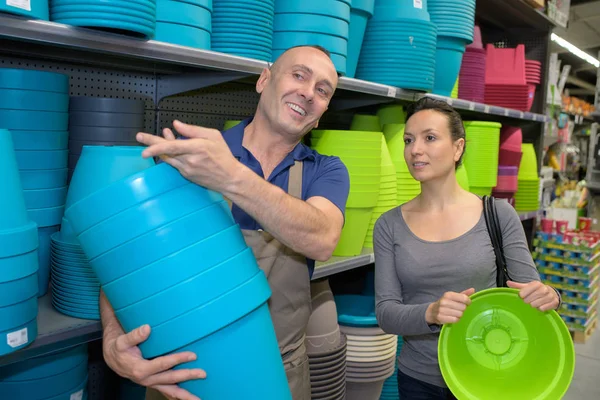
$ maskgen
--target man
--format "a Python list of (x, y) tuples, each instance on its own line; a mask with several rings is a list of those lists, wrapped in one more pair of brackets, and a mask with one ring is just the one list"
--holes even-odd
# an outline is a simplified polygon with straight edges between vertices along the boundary
[[(149, 146), (142, 154), (146, 157), (159, 156), (193, 182), (221, 193), (233, 203), (232, 211), (269, 282), (272, 292), (269, 306), (290, 387), (294, 400), (310, 400), (310, 380), (305, 345), (305, 330), (310, 314), (310, 280), (315, 260), (328, 260), (340, 237), (345, 206), (349, 190), (349, 179), (347, 169), (338, 158), (322, 156), (301, 143), (303, 136), (317, 126), (334, 93), (339, 78), (326, 50), (312, 46), (290, 48), (268, 69), (263, 69), (255, 88), (261, 95), (254, 118), (246, 121), (222, 134), (218, 131), (174, 122), (174, 128), (189, 140), (176, 140), (172, 132), (165, 128), (163, 137), (139, 133), (138, 140)], [(100, 304), (104, 333), (104, 356), (108, 365), (120, 375), (174, 398), (182, 400), (197, 400), (195, 396), (176, 386), (179, 382), (207, 377), (203, 370), (172, 370), (173, 366), (196, 359), (194, 354), (183, 353), (162, 357), (149, 361), (143, 359), (137, 346), (149, 336), (150, 328), (145, 325), (125, 335), (107, 299), (101, 294)]]

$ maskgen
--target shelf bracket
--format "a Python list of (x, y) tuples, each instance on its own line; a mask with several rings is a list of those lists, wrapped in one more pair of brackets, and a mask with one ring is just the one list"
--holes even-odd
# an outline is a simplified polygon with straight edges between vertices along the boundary
[(155, 102), (157, 107), (161, 100), (168, 97), (228, 82), (234, 81), (252, 76), (254, 74), (234, 71), (207, 71), (198, 73), (188, 73), (176, 75), (163, 75), (157, 77), (157, 88)]

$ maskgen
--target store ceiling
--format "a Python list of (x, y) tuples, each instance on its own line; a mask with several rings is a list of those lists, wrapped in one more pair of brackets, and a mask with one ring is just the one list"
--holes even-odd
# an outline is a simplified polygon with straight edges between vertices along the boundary
[[(568, 26), (566, 29), (559, 27), (555, 28), (554, 32), (558, 35), (584, 51), (597, 58), (600, 50), (600, 1), (596, 0), (571, 0), (570, 16)], [(567, 64), (571, 65), (571, 76), (584, 82), (577, 84), (570, 83), (566, 86), (575, 92), (571, 94), (583, 97), (589, 97), (593, 100), (593, 94), (589, 86), (595, 86), (597, 70), (594, 66), (586, 62), (553, 43), (553, 47), (552, 51), (559, 52), (563, 65)], [(587, 86), (587, 90), (581, 87), (582, 86)]]

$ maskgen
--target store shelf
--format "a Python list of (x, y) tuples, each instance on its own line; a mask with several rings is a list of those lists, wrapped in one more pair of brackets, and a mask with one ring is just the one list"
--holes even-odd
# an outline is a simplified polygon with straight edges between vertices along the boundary
[(434, 98), (445, 101), (460, 112), (464, 112), (498, 116), (511, 119), (539, 122), (541, 123), (550, 121), (549, 117), (545, 115), (511, 109), (469, 101), (461, 99), (457, 99), (433, 94), (420, 95)]
[(374, 262), (374, 255), (371, 250), (365, 249), (361, 255), (353, 257), (333, 257), (328, 261), (321, 263), (317, 263), (312, 278), (313, 280), (318, 279), (353, 269), (368, 265)]
[[(267, 62), (211, 51), (195, 49), (151, 40), (147, 41), (120, 35), (44, 21), (28, 20), (17, 17), (0, 14), (0, 50), (32, 56), (39, 55), (46, 57), (114, 65), (138, 70), (169, 74), (184, 72), (188, 73), (208, 71), (222, 75), (224, 81), (229, 77), (234, 80), (258, 75), (268, 64)], [(414, 102), (426, 94), (380, 84), (341, 76), (338, 86), (338, 90), (332, 104), (332, 109), (342, 109), (395, 101)], [(531, 113), (441, 96), (427, 94), (429, 96), (447, 101), (460, 111), (464, 111), (476, 116), (499, 116), (507, 119), (540, 122), (546, 122), (548, 118), (544, 115)], [(21, 42), (27, 42), (38, 47), (24, 47)], [(161, 83), (165, 84), (168, 78), (161, 77)], [(103, 57), (98, 59), (97, 55), (102, 53)], [(187, 90), (195, 89), (188, 86)]]
[(529, 212), (521, 212), (519, 213), (519, 217), (521, 221), (529, 220), (537, 217), (539, 213), (539, 211), (531, 211)]
[(485, 21), (501, 28), (529, 28), (533, 28), (542, 31), (548, 31), (555, 27), (556, 23), (543, 13), (533, 8), (523, 0), (486, 0), (477, 2), (476, 17), (477, 21)]
[(99, 339), (102, 335), (102, 329), (100, 321), (96, 321), (73, 318), (62, 314), (55, 310), (51, 303), (51, 296), (50, 293), (40, 298), (38, 303), (39, 307), (37, 320), (38, 324), (38, 335), (36, 340), (29, 346), (16, 352), (0, 357), (0, 366), (9, 364), (57, 350)]

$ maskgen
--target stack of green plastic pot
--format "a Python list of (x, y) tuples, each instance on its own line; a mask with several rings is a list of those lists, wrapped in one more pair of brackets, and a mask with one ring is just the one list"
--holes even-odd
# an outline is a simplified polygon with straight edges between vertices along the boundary
[(364, 131), (381, 132), (379, 117), (377, 115), (355, 114), (353, 117), (350, 128), (350, 130), (355, 131)]
[(377, 112), (379, 119), (381, 130), (383, 130), (384, 125), (389, 124), (405, 124), (405, 112), (403, 106), (398, 104), (385, 104), (387, 105), (380, 106)]
[(457, 79), (454, 86), (450, 97), (453, 98), (458, 98), (458, 92), (459, 80), (457, 77)]
[(522, 143), (522, 150), (523, 153), (518, 174), (518, 189), (515, 195), (515, 206), (516, 210), (522, 212), (535, 211), (539, 209), (539, 192), (540, 180), (538, 175), (537, 156), (533, 144), (527, 143)]
[(380, 216), (391, 209), (397, 206), (398, 202), (397, 197), (397, 186), (396, 169), (391, 157), (383, 135), (382, 136), (382, 142), (381, 155), (382, 159), (381, 164), (381, 182), (379, 199), (371, 218), (371, 222), (365, 239), (364, 246), (366, 248), (373, 248), (373, 235), (375, 223)]
[(232, 128), (242, 122), (241, 120), (227, 120), (224, 122), (223, 131), (224, 131)]
[(460, 187), (466, 191), (470, 191), (470, 188), (468, 176), (466, 168), (461, 164), (457, 170), (456, 171), (456, 178)]
[(468, 176), (470, 191), (475, 194), (482, 196), (487, 195), (491, 195), (493, 188), (497, 185), (498, 162), (501, 124), (496, 122), (474, 121), (465, 121), (464, 123), (466, 134), (466, 149), (464, 157), (464, 163)]
[(420, 193), (421, 189), (420, 182), (414, 179), (410, 173), (404, 157), (404, 124), (386, 124), (384, 127), (384, 133), (385, 137), (392, 161), (396, 169), (397, 188), (398, 204), (401, 205), (413, 199)]
[(350, 192), (346, 206), (345, 223), (340, 239), (333, 255), (338, 256), (355, 256), (361, 254), (374, 209), (377, 206), (381, 181), (381, 157), (382, 133), (369, 131), (355, 131), (313, 130), (312, 135), (312, 147), (321, 154), (338, 156), (348, 169), (350, 180)]

